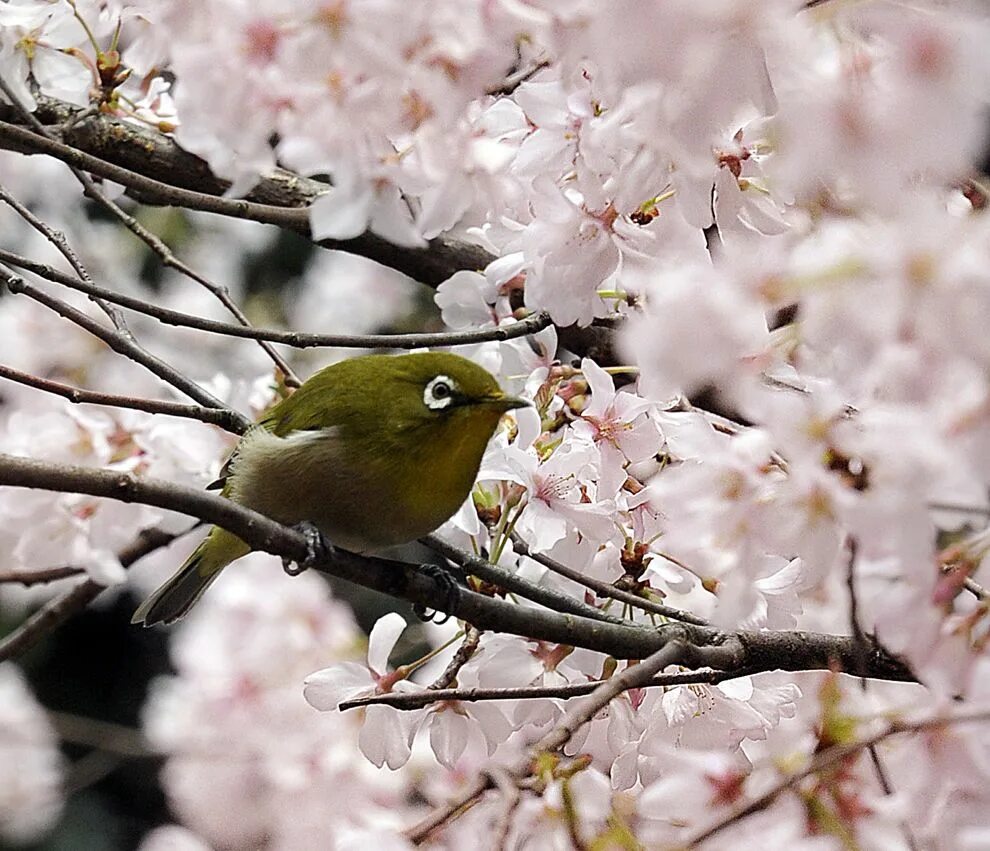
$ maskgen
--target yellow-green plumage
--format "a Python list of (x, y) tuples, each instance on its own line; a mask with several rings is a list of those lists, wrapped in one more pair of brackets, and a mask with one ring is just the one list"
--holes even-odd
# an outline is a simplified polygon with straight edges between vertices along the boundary
[[(225, 470), (222, 495), (291, 526), (306, 521), (315, 523), (334, 545), (356, 552), (367, 552), (416, 539), (438, 527), (456, 511), (470, 492), (485, 448), (503, 412), (526, 403), (503, 394), (493, 376), (470, 360), (447, 353), (418, 353), (400, 356), (370, 355), (337, 363), (315, 374), (292, 395), (271, 409), (241, 440)], [(182, 617), (225, 566), (251, 550), (234, 535), (215, 526), (178, 572), (140, 606), (132, 621), (148, 625), (172, 622)]]

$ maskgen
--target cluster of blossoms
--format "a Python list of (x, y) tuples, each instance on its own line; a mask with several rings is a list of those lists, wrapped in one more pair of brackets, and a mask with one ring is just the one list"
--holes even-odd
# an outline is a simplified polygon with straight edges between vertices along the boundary
[[(178, 634), (171, 648), (176, 675), (154, 685), (146, 711), (145, 730), (152, 743), (171, 755), (162, 778), (175, 816), (214, 847), (265, 847), (288, 849), (316, 847), (311, 840), (331, 824), (342, 848), (381, 842), (416, 815), (408, 803), (413, 775), (380, 772), (352, 746), (358, 720), (353, 715), (324, 715), (316, 718), (299, 690), (302, 678), (328, 659), (352, 657), (359, 646), (359, 631), (347, 606), (330, 598), (327, 586), (314, 575), (291, 579), (274, 568), (270, 556), (252, 555), (217, 589)], [(154, 835), (146, 843), (154, 848)]]
[[(693, 613), (721, 628), (870, 633), (906, 660), (922, 685), (853, 685), (831, 674), (765, 675), (723, 683), (626, 692), (577, 734), (560, 763), (541, 768), (542, 795), (527, 797), (505, 821), (495, 800), (451, 825), (443, 841), (472, 847), (480, 832), (504, 830), (509, 844), (684, 842), (791, 778), (759, 814), (726, 827), (711, 847), (986, 847), (990, 752), (972, 727), (928, 728), (921, 719), (951, 704), (987, 706), (989, 617), (985, 593), (966, 588), (990, 546), (969, 524), (987, 508), (990, 482), (990, 372), (987, 196), (968, 174), (984, 140), (990, 23), (981, 9), (962, 3), (799, 3), (794, 0), (678, 0), (674, 2), (437, 2), (418, 7), (392, 0), (36, 3), (0, 4), (0, 73), (30, 105), (29, 71), (43, 93), (81, 103), (101, 80), (93, 46), (108, 49), (122, 20), (122, 64), (134, 70), (114, 108), (169, 129), (241, 193), (275, 164), (333, 179), (311, 208), (313, 236), (347, 240), (368, 230), (404, 247), (447, 234), (482, 245), (496, 258), (482, 271), (460, 271), (439, 286), (435, 302), (453, 330), (516, 322), (522, 309), (547, 311), (557, 326), (614, 323), (625, 365), (607, 370), (590, 358), (560, 362), (558, 330), (462, 350), (532, 400), (492, 440), (471, 498), (439, 534), (511, 571), (645, 624), (653, 617), (596, 597), (532, 557), (545, 555), (583, 574)], [(372, 629), (366, 665), (352, 659), (356, 631), (347, 611), (308, 576), (289, 581), (255, 555), (215, 589), (173, 643), (177, 676), (153, 694), (146, 717), (150, 738), (171, 755), (164, 777), (177, 817), (207, 841), (230, 847), (305, 847), (312, 831), (331, 831), (342, 848), (371, 840), (404, 847), (397, 830), (416, 816), (412, 795), (438, 803), (467, 777), (516, 755), (562, 717), (562, 699), (503, 702), (439, 701), (406, 713), (380, 704), (352, 714), (314, 714), (353, 698), (421, 691), (462, 640), (456, 624), (439, 631), (429, 666), (388, 667), (404, 622), (389, 614)], [(132, 413), (78, 412), (19, 391), (0, 425), (0, 449), (204, 484), (230, 445), (211, 428)], [(107, 584), (123, 578), (114, 553), (140, 528), (167, 520), (159, 511), (78, 497), (17, 496), (1, 501), (5, 545), (24, 568), (70, 559)], [(579, 684), (609, 676), (617, 663), (600, 653), (486, 633), (456, 675), (458, 687)], [(32, 373), (114, 382), (145, 390), (131, 369), (64, 334), (56, 350), (16, 352)], [(212, 388), (244, 409), (265, 404), (261, 363), (224, 361)], [(39, 307), (15, 302), (0, 312), (10, 347), (48, 327)], [(363, 303), (362, 331), (400, 313), (409, 303), (387, 282)], [(295, 316), (335, 316), (340, 290), (312, 280)], [(816, 753), (874, 738), (890, 785), (860, 748), (821, 766)], [(108, 265), (125, 293), (137, 261), (115, 250)], [(148, 838), (148, 849), (201, 842), (172, 828)], [(703, 390), (733, 421), (692, 406)], [(32, 257), (51, 250), (38, 235), (23, 235)], [(178, 366), (197, 367), (179, 342), (170, 352)], [(240, 735), (221, 761), (214, 756), (235, 726)], [(425, 742), (442, 768), (426, 772)], [(513, 69), (527, 78), (502, 87)]]

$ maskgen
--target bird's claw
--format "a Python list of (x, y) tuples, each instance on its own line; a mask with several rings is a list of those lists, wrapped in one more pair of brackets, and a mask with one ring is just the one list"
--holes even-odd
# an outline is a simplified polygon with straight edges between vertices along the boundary
[(295, 576), (314, 566), (327, 560), (333, 555), (334, 549), (333, 545), (322, 533), (316, 525), (308, 521), (304, 521), (291, 527), (306, 538), (306, 557), (301, 561), (295, 561), (286, 557), (282, 558), (283, 569), (289, 576)]
[(413, 609), (414, 614), (421, 620), (425, 622), (432, 622), (438, 625), (443, 624), (450, 620), (460, 598), (461, 591), (456, 576), (447, 569), (436, 564), (423, 564), (418, 566), (417, 571), (422, 575), (434, 581), (442, 595), (442, 609), (435, 609), (431, 611), (421, 604), (414, 604)]

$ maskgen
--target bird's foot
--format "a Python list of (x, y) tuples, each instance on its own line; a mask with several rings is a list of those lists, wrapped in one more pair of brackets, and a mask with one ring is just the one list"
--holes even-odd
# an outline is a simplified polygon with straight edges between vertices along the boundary
[(291, 576), (298, 575), (307, 569), (332, 557), (334, 550), (334, 546), (322, 533), (316, 525), (309, 521), (304, 521), (291, 527), (305, 537), (307, 553), (303, 561), (296, 561), (283, 557), (282, 562), (284, 571)]
[(414, 604), (413, 611), (418, 618), (426, 622), (433, 622), (438, 625), (446, 623), (450, 618), (460, 598), (461, 590), (456, 576), (449, 569), (433, 564), (422, 564), (417, 567), (417, 572), (426, 577), (433, 580), (442, 595), (442, 603), (440, 609), (429, 610), (421, 604)]

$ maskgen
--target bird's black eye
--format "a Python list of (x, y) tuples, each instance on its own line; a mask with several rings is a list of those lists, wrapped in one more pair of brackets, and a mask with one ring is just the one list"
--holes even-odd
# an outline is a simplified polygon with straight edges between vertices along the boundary
[(430, 409), (436, 411), (443, 410), (451, 405), (457, 389), (455, 382), (446, 375), (437, 375), (426, 386), (423, 399), (425, 405)]

